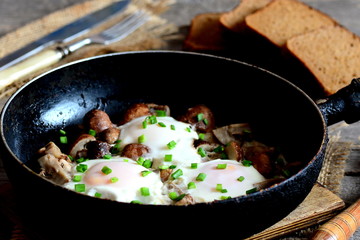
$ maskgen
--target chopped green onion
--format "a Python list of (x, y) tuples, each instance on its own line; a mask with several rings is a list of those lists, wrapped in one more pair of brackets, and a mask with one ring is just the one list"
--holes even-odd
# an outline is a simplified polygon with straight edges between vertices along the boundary
[(116, 177), (111, 177), (110, 180), (111, 183), (116, 183), (119, 179)]
[(191, 169), (197, 169), (198, 165), (198, 163), (191, 163)]
[(157, 168), (161, 170), (168, 169), (169, 169), (169, 166), (165, 165), (161, 165)]
[(219, 169), (226, 169), (227, 165), (228, 164), (218, 164), (216, 168)]
[(198, 136), (200, 140), (204, 140), (205, 138), (205, 134), (203, 133), (199, 133)]
[(202, 113), (201, 113), (197, 114), (196, 118), (197, 116), (197, 121), (199, 122), (203, 120), (204, 118), (204, 114)]
[(84, 173), (88, 168), (89, 167), (85, 164), (80, 164), (76, 166), (77, 173), (78, 172)]
[(246, 191), (246, 194), (249, 194), (257, 192), (257, 188), (256, 187), (251, 189), (250, 189)]
[(146, 176), (152, 172), (148, 170), (145, 170), (141, 172), (141, 176), (145, 177)]
[(145, 158), (144, 157), (140, 157), (137, 159), (137, 163), (140, 165), (144, 165), (143, 164), (145, 160)]
[(138, 200), (133, 200), (129, 203), (138, 204), (142, 204), (142, 202)]
[(202, 157), (206, 157), (206, 153), (204, 149), (200, 147), (199, 146), (197, 153)]
[(146, 120), (142, 122), (142, 128), (145, 129), (147, 128), (147, 121)]
[(196, 188), (196, 184), (193, 182), (189, 182), (187, 186), (187, 189), (195, 189)]
[(112, 174), (112, 169), (107, 166), (103, 166), (103, 169), (102, 167), (101, 172), (105, 174), (106, 175), (110, 174), (111, 172)]
[(164, 160), (164, 161), (169, 162), (173, 161), (172, 160), (172, 154), (166, 154)]
[(146, 161), (145, 159), (142, 165), (143, 167), (147, 168), (151, 168), (152, 164), (152, 161), (150, 159), (146, 159)]
[(60, 129), (59, 132), (61, 135), (66, 135), (66, 131), (62, 129)]
[(89, 135), (96, 136), (96, 131), (92, 129), (89, 129), (88, 133)]
[(152, 115), (153, 116), (148, 116), (146, 119), (146, 121), (150, 124), (156, 124), (157, 123), (157, 119), (156, 116)]
[(86, 161), (89, 160), (82, 157), (80, 158), (75, 160), (77, 164), (78, 163), (81, 163)]
[(162, 110), (155, 110), (156, 116), (161, 117), (166, 117), (166, 111)]
[(231, 196), (221, 196), (220, 199), (223, 200), (231, 199)]
[(68, 142), (67, 136), (60, 136), (60, 143), (65, 144), (69, 143)]
[(82, 180), (82, 176), (80, 175), (74, 175), (73, 178), (73, 182), (80, 182)]
[(177, 143), (173, 140), (171, 141), (167, 144), (168, 149), (171, 149), (175, 148), (176, 144)]
[(248, 160), (243, 160), (242, 162), (243, 166), (248, 167), (252, 166), (253, 162), (252, 164), (252, 161)]
[(150, 193), (149, 188), (145, 187), (141, 187), (140, 190), (141, 195), (144, 196), (150, 196)]
[(206, 124), (204, 125), (208, 125), (208, 119), (203, 119), (203, 122)]
[(204, 181), (206, 177), (206, 174), (204, 173), (199, 173), (197, 177), (196, 178), (197, 181)]
[(170, 165), (169, 167), (170, 169), (174, 169), (178, 166), (174, 165)]
[(120, 143), (116, 143), (110, 150), (111, 154), (119, 154), (121, 149), (120, 148)]
[(217, 184), (216, 186), (216, 190), (219, 191), (221, 191), (223, 189), (222, 184)]
[(220, 145), (221, 146), (216, 147), (213, 151), (217, 153), (220, 153), (224, 151), (224, 147)]
[(170, 199), (172, 200), (176, 200), (177, 199), (179, 195), (178, 196), (177, 192), (171, 192), (168, 194)]
[(172, 130), (176, 130), (175, 125), (170, 125), (170, 129)]
[(142, 144), (143, 143), (146, 141), (146, 138), (144, 134), (138, 137), (138, 143)]
[(174, 179), (176, 179), (183, 175), (183, 171), (181, 169), (177, 169), (174, 173), (171, 174), (171, 177)]
[(191, 132), (191, 128), (189, 127), (188, 127), (184, 129), (188, 132)]
[(98, 198), (101, 198), (102, 196), (102, 194), (98, 192), (95, 192), (94, 196)]
[(163, 122), (159, 122), (158, 125), (161, 127), (166, 127), (166, 126)]
[(74, 159), (71, 155), (67, 155), (70, 160), (73, 161), (74, 161)]
[(75, 191), (78, 192), (85, 192), (86, 188), (85, 184), (75, 184), (74, 188), (75, 186)]
[(240, 177), (236, 179), (241, 182), (245, 180), (245, 177), (244, 176), (240, 176)]
[(103, 157), (103, 159), (107, 159), (107, 160), (112, 158), (113, 157), (109, 154), (105, 154)]

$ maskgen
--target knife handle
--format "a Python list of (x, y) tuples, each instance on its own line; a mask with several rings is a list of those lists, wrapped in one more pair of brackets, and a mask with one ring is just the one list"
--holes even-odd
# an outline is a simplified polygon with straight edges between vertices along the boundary
[(352, 205), (347, 209), (323, 225), (317, 230), (315, 234), (311, 239), (314, 240), (345, 240), (349, 239), (360, 226), (360, 198)]
[(17, 64), (5, 69), (0, 72), (0, 90), (26, 76), (37, 71), (41, 70), (54, 64), (58, 62), (64, 55), (61, 51), (50, 49), (41, 52)]

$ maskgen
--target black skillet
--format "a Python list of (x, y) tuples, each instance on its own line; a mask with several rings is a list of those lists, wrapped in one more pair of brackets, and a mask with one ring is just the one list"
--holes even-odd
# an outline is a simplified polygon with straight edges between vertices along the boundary
[[(281, 77), (246, 63), (207, 55), (168, 51), (148, 51), (115, 54), (97, 57), (64, 66), (42, 75), (24, 86), (11, 97), (2, 111), (1, 122), (2, 159), (9, 177), (15, 188), (25, 225), (40, 237), (62, 238), (77, 235), (81, 236), (103, 234), (108, 238), (136, 234), (185, 237), (191, 233), (200, 235), (229, 234), (240, 239), (255, 233), (277, 222), (298, 206), (311, 190), (319, 174), (327, 142), (327, 125), (342, 120), (354, 122), (360, 119), (359, 95), (360, 81), (355, 79), (351, 85), (331, 97), (324, 103), (317, 105), (301, 90)], [(136, 102), (150, 102), (169, 105), (173, 116), (196, 104), (206, 104), (214, 111), (217, 127), (232, 123), (249, 122), (253, 127), (258, 139), (266, 143), (280, 147), (288, 161), (301, 162), (304, 168), (281, 184), (249, 195), (221, 201), (184, 206), (169, 206), (139, 205), (115, 202), (82, 195), (53, 184), (37, 175), (36, 151), (50, 141), (58, 139), (58, 130), (64, 128), (71, 129), (81, 123), (85, 113), (94, 108), (105, 110), (115, 123), (127, 107)], [(128, 232), (129, 228), (140, 229), (134, 232)]]

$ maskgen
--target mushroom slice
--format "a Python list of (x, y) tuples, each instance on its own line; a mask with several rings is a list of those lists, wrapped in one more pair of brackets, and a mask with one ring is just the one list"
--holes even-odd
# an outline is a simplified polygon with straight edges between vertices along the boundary
[(84, 120), (85, 126), (90, 129), (92, 129), (96, 131), (96, 133), (99, 133), (113, 126), (113, 125), (108, 114), (107, 113), (103, 111), (98, 109), (93, 109), (95, 110), (92, 110), (85, 115)]
[(122, 156), (130, 158), (134, 160), (136, 160), (140, 157), (145, 155), (150, 152), (150, 148), (147, 146), (142, 144), (136, 143), (130, 143), (132, 144), (127, 144), (122, 151)]
[(134, 104), (127, 109), (120, 124), (121, 125), (131, 121), (132, 120), (139, 117), (144, 116), (151, 115), (150, 109), (149, 108), (147, 104), (143, 103), (138, 103)]
[(225, 152), (230, 160), (235, 160), (240, 161), (242, 160), (244, 156), (244, 152), (239, 143), (235, 141), (232, 141), (227, 144), (226, 144), (225, 148)]
[(166, 105), (159, 105), (152, 103), (147, 103), (149, 104), (145, 104), (148, 106), (149, 110), (152, 115), (159, 115), (159, 110), (162, 113), (164, 113), (164, 116), (170, 116), (170, 108)]
[(86, 144), (87, 152), (87, 157), (91, 159), (98, 159), (102, 158), (106, 155), (110, 155), (111, 154), (110, 151), (111, 146), (108, 143), (95, 140), (97, 141), (91, 141)]
[(178, 120), (184, 122), (192, 124), (195, 126), (196, 131), (203, 132), (210, 132), (215, 126), (215, 121), (214, 116), (212, 112), (207, 106), (203, 105), (197, 105), (193, 107), (188, 109), (187, 111), (184, 115), (180, 116)]
[(50, 142), (44, 147), (39, 150), (39, 152), (42, 156), (38, 159), (41, 169), (40, 175), (53, 181), (54, 182), (62, 185), (63, 184), (70, 181), (71, 177), (71, 172), (72, 166), (71, 161), (67, 155), (62, 153), (58, 147), (52, 142)]
[(179, 206), (193, 204), (195, 203), (195, 200), (193, 198), (190, 194), (186, 194), (184, 197), (177, 201), (176, 201), (175, 205)]
[(94, 141), (97, 139), (93, 136), (88, 134), (81, 134), (73, 144), (71, 148), (70, 153), (69, 155), (74, 158), (76, 158), (85, 157), (87, 154), (86, 144), (90, 142), (90, 141)]
[(99, 134), (99, 138), (104, 141), (110, 144), (112, 144), (116, 141), (118, 140), (120, 133), (120, 129), (115, 127), (111, 127), (107, 129), (106, 129)]
[(197, 146), (197, 150), (200, 155), (204, 161), (214, 160), (217, 159), (221, 159), (223, 155), (224, 152), (222, 151), (224, 150), (222, 146), (218, 144), (214, 143), (209, 143), (205, 142), (201, 144), (200, 144)]
[(233, 124), (218, 128), (217, 128), (212, 131), (216, 137), (222, 144), (226, 144), (232, 141), (237, 141), (239, 140), (235, 137), (238, 135), (242, 135), (251, 131), (248, 123), (239, 123), (237, 124)]

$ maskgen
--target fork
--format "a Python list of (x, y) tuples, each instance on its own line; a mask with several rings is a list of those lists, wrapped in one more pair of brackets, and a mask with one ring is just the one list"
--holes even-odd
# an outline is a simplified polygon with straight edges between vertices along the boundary
[(150, 17), (144, 10), (138, 10), (123, 19), (123, 20), (109, 28), (99, 33), (66, 46), (59, 46), (55, 49), (48, 49), (18, 64), (8, 68), (0, 72), (0, 90), (20, 79), (26, 76), (48, 67), (56, 63), (70, 54), (81, 48), (91, 44), (98, 44), (107, 45), (123, 39), (129, 35), (146, 22)]

